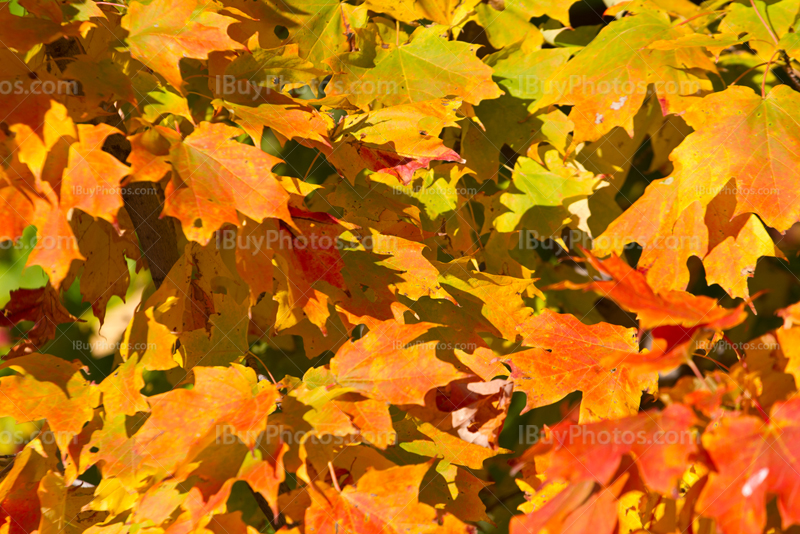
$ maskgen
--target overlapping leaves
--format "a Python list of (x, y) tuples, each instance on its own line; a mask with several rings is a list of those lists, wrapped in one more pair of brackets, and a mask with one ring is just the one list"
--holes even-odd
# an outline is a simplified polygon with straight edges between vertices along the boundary
[[(43, 283), (14, 285), (3, 305), (0, 327), (9, 339), (0, 368), (0, 415), (36, 424), (40, 434), (15, 441), (12, 462), (0, 472), (0, 531), (6, 532), (306, 532), (473, 532), (501, 519), (494, 486), (519, 487), (526, 496), (510, 532), (697, 532), (754, 533), (799, 523), (796, 445), (800, 360), (797, 309), (785, 308), (783, 327), (768, 317), (797, 294), (796, 280), (775, 286), (782, 304), (731, 301), (758, 297), (752, 276), (766, 257), (793, 262), (792, 235), (798, 219), (798, 1), (720, 3), (647, 0), (618, 3), (587, 23), (582, 3), (543, 1), (504, 2), (170, 1), (21, 0), (1, 3), (0, 239)], [(62, 339), (87, 330), (117, 338), (109, 360), (71, 361)], [(559, 402), (562, 422), (536, 431), (536, 443), (513, 443), (518, 410), (528, 422)], [(725, 364), (717, 351), (731, 340), (755, 340)], [(708, 297), (714, 283), (729, 300)]]

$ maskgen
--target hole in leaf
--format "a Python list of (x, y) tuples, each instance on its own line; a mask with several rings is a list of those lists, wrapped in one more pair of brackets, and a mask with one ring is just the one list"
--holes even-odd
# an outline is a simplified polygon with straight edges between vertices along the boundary
[(288, 29), (284, 26), (280, 26), (280, 25), (275, 27), (274, 32), (274, 33), (279, 39), (283, 40), (289, 37), (289, 33)]

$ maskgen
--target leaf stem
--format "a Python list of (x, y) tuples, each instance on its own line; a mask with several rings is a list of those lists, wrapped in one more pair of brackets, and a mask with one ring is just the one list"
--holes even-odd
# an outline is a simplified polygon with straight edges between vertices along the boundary
[(328, 466), (330, 473), (332, 477), (332, 482), (334, 487), (338, 493), (341, 493), (341, 489), (339, 485), (335, 471), (331, 461), (328, 461)]
[(738, 349), (736, 345), (728, 336), (723, 333), (721, 338), (729, 344), (736, 355), (739, 361), (743, 361), (745, 356), (741, 354)]
[(64, 57), (50, 57), (45, 60), (48, 61), (59, 61), (68, 60), (77, 61), (77, 58), (68, 56)]
[(489, 512), (500, 506), (509, 507), (505, 504), (516, 498), (522, 497), (524, 494), (522, 491), (518, 490), (510, 494), (502, 497), (492, 496), (496, 499), (494, 503), (486, 507), (486, 511)]
[(650, 528), (652, 528), (655, 518), (658, 506), (662, 503), (663, 496), (659, 495), (658, 499), (655, 504), (651, 512), (651, 514), (650, 518), (647, 523), (650, 524)]
[(720, 13), (720, 11), (705, 11), (707, 12), (703, 12), (699, 13), (687, 18), (674, 26), (680, 26), (686, 24), (689, 22), (701, 17), (717, 13)]
[(257, 356), (256, 354), (249, 350), (248, 350), (246, 354), (255, 358), (257, 361), (261, 363), (264, 368), (269, 376), (273, 384), (277, 386), (277, 382), (272, 374), (262, 359)]
[(734, 85), (738, 82), (745, 76), (752, 71), (757, 68), (767, 64), (766, 61), (765, 63), (761, 63), (750, 68), (745, 71), (734, 80), (729, 86), (729, 87)]
[(696, 365), (691, 357), (686, 359), (687, 366), (688, 365), (695, 375), (702, 383), (706, 389), (710, 390), (711, 389), (708, 384), (705, 378), (699, 369)]
[(779, 46), (779, 41), (777, 37), (759, 11), (755, 3), (755, 0), (750, 0), (751, 5), (755, 11), (755, 12), (759, 19), (766, 29), (770, 35), (774, 42), (776, 46)]
[(321, 153), (321, 152), (318, 151), (314, 157), (305, 174), (302, 180), (305, 182), (311, 172), (314, 165), (316, 161), (319, 157)]
[(714, 363), (718, 366), (726, 370), (726, 371), (730, 371), (729, 367), (716, 360), (715, 359), (703, 354), (694, 354), (695, 357), (699, 357), (710, 361)]
[[(737, 348), (735, 343), (730, 340), (724, 333), (722, 337), (726, 342), (730, 344), (741, 364), (744, 371), (749, 373), (749, 371), (745, 356), (740, 353)], [(757, 398), (749, 397), (760, 414), (763, 420), (768, 423), (770, 422), (769, 416), (761, 405)]]
[(762, 82), (761, 91), (762, 99), (766, 98), (765, 88), (766, 82), (766, 78), (770, 71), (770, 66), (772, 62), (780, 50), (781, 49), (776, 49), (772, 56), (770, 58), (766, 65), (764, 73), (762, 77)]
[(770, 423), (771, 421), (769, 416), (760, 403), (757, 398), (754, 397), (750, 400), (752, 400), (755, 406), (762, 418), (766, 423)]
[(210, 100), (214, 98), (213, 97), (200, 93), (192, 91), (187, 91), (186, 93), (187, 95), (190, 94), (194, 95), (199, 96), (210, 99)]

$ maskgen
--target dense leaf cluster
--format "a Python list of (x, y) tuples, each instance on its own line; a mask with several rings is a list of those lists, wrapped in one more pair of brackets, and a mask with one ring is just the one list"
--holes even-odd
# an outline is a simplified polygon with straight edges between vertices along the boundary
[(635, 0), (607, 5), (595, 0), (392, 0), (16, 0), (0, 2), (0, 258), (3, 262), (0, 383), (0, 534), (240, 533), (283, 532), (296, 534), (477, 532), (627, 534), (633, 532), (755, 534), (800, 523), (800, 284), (797, 277), (800, 147), (800, 0)]

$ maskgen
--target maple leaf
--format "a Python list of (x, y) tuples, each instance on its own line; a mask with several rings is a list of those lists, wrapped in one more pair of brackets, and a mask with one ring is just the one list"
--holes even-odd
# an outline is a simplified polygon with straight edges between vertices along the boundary
[(118, 413), (132, 416), (139, 412), (148, 412), (150, 407), (145, 398), (140, 392), (145, 386), (142, 374), (143, 368), (138, 366), (138, 355), (133, 355), (111, 375), (105, 379), (100, 387), (103, 394), (103, 402), (106, 415), (110, 418), (114, 418)]
[(33, 17), (23, 17), (12, 14), (9, 7), (5, 6), (0, 10), (0, 39), (3, 43), (4, 48), (10, 47), (22, 53), (27, 52), (36, 45), (50, 43), (64, 37), (71, 37), (78, 36), (85, 32), (91, 27), (90, 23), (77, 22), (61, 23), (63, 21)]
[[(72, 201), (87, 209), (99, 208), (100, 216), (111, 218), (121, 204), (121, 198), (116, 187), (128, 168), (93, 144), (90, 148), (82, 143), (100, 143), (115, 130), (107, 125), (95, 127), (82, 125), (83, 139), (78, 143), (79, 133), (63, 105), (48, 99), (46, 111), (37, 109), (36, 122), (12, 124), (8, 129), (16, 135), (4, 138), (9, 155), (9, 165), (2, 174), (11, 189), (7, 189), (4, 198), (6, 205), (11, 211), (8, 233), (2, 237), (16, 240), (22, 235), (21, 230), (32, 223), (37, 229), (37, 243), (28, 258), (28, 265), (41, 265), (49, 275), (51, 284), (58, 287), (67, 275), (73, 261), (82, 259), (77, 242), (68, 223), (68, 217), (71, 207), (67, 202)], [(97, 173), (110, 173), (110, 180), (100, 179), (110, 189), (100, 190)], [(72, 174), (68, 177), (63, 176), (68, 165)], [(19, 202), (18, 206), (8, 204), (9, 200)]]
[[(654, 182), (645, 190), (645, 194), (598, 238), (597, 252), (602, 255), (612, 251), (619, 252), (624, 243), (635, 241), (644, 247), (644, 266), (654, 271), (647, 277), (652, 285), (668, 285), (672, 273), (678, 272), (684, 285), (688, 279), (684, 263), (692, 254), (709, 260), (708, 272), (733, 296), (748, 296), (747, 279), (753, 274), (757, 257), (763, 255), (782, 256), (761, 224), (784, 231), (798, 218), (792, 203), (791, 169), (797, 151), (793, 146), (794, 140), (781, 132), (787, 128), (793, 128), (794, 120), (787, 111), (798, 104), (797, 95), (785, 86), (778, 86), (763, 100), (746, 88), (736, 87), (706, 97), (682, 116), (695, 131), (670, 156), (675, 167), (671, 177)], [(657, 210), (664, 214), (657, 222), (642, 218), (642, 213)], [(742, 139), (746, 139), (754, 148), (743, 153), (737, 149)], [(733, 101), (744, 116), (726, 110)], [(746, 254), (729, 254), (740, 251), (745, 242), (748, 247)], [(750, 213), (758, 214), (760, 221), (745, 216)], [(711, 109), (716, 110), (713, 120), (708, 120)]]
[(309, 489), (311, 507), (306, 510), (305, 524), (315, 531), (334, 531), (339, 528), (354, 532), (368, 532), (374, 530), (399, 533), (411, 529), (421, 532), (467, 532), (467, 526), (449, 515), (445, 516), (442, 525), (437, 518), (437, 510), (418, 501), (418, 493), (423, 476), (430, 469), (430, 464), (394, 467), (383, 471), (370, 470), (360, 479), (356, 487), (348, 486), (339, 493), (331, 488)]
[[(217, 306), (222, 303), (214, 298), (223, 295), (234, 301), (225, 303), (228, 309), (236, 309), (246, 299), (247, 289), (237, 275), (229, 270), (223, 261), (219, 250), (212, 244), (202, 247), (196, 243), (192, 242), (186, 245), (184, 253), (171, 269), (160, 288), (151, 295), (143, 304), (144, 310), (151, 310), (144, 315), (151, 317), (166, 327), (167, 333), (161, 328), (155, 328), (154, 335), (156, 339), (168, 341), (157, 346), (162, 349), (172, 345), (170, 334), (190, 332), (198, 330), (210, 331), (209, 320), (217, 311)], [(159, 354), (157, 359), (164, 361), (163, 354)], [(138, 331), (138, 335), (150, 335)]]
[[(797, 152), (794, 148), (795, 140), (783, 132), (795, 126), (791, 111), (800, 104), (800, 97), (787, 86), (777, 86), (763, 100), (747, 88), (735, 87), (703, 99), (703, 105), (694, 107), (684, 115), (684, 119), (696, 131), (674, 152), (673, 159), (676, 169), (673, 175), (676, 189), (680, 191), (676, 208), (679, 213), (695, 200), (707, 205), (731, 179), (735, 179), (736, 205), (732, 217), (745, 213), (757, 213), (768, 226), (784, 232), (799, 216), (792, 202), (792, 180), (789, 170), (794, 164)], [(732, 150), (740, 139), (747, 139), (753, 149), (745, 154)], [(682, 173), (690, 164), (694, 168), (691, 174)], [(715, 110), (713, 121), (708, 119), (710, 110)], [(729, 111), (731, 105), (735, 105), (738, 112)], [(702, 182), (696, 173), (703, 173)], [(745, 115), (743, 121), (739, 112)], [(727, 157), (719, 157), (723, 152)]]
[(301, 143), (311, 147), (330, 148), (328, 137), (329, 122), (324, 115), (317, 112), (314, 108), (305, 106), (277, 92), (269, 91), (257, 99), (258, 106), (247, 106), (240, 102), (234, 102), (215, 100), (212, 104), (224, 106), (232, 112), (234, 121), (238, 124), (250, 135), (256, 146), (261, 146), (262, 140), (262, 133), (265, 127), (270, 128), (284, 143), (286, 139), (296, 139)]
[[(674, 405), (657, 414), (642, 413), (630, 418), (599, 422), (576, 426), (570, 422), (561, 423), (549, 429), (541, 442), (524, 453), (518, 461), (520, 469), (530, 461), (546, 466), (541, 474), (549, 481), (566, 481), (573, 484), (588, 480), (608, 485), (616, 473), (624, 455), (630, 454), (634, 459), (640, 474), (647, 486), (661, 493), (670, 494), (684, 473), (688, 458), (697, 451), (697, 440), (692, 431), (696, 420), (692, 411), (683, 405)], [(612, 434), (616, 437), (605, 441), (599, 436)]]
[[(718, 283), (730, 296), (744, 298), (749, 300), (750, 294), (747, 281), (754, 276), (758, 260), (765, 255), (785, 259), (784, 254), (775, 244), (762, 223), (754, 213), (737, 217), (728, 224), (715, 225), (708, 223), (709, 233), (717, 231), (723, 236), (710, 252), (703, 258), (708, 284)], [(707, 220), (711, 219), (707, 211)], [(730, 258), (737, 258), (733, 262)]]
[(204, 122), (191, 134), (182, 141), (175, 141), (170, 150), (170, 159), (175, 172), (165, 191), (166, 201), (163, 214), (173, 216), (181, 220), (185, 232), (190, 239), (206, 244), (214, 232), (227, 222), (235, 225), (239, 223), (237, 211), (259, 222), (267, 217), (278, 218), (292, 225), (287, 204), (289, 196), (276, 180), (271, 170), (280, 160), (253, 147), (231, 140), (241, 133), (238, 129), (222, 124)]
[(285, 84), (290, 87), (296, 85), (301, 86), (325, 74), (315, 68), (312, 63), (299, 57), (297, 47), (289, 45), (276, 50), (255, 49), (249, 54), (240, 55), (225, 67), (225, 76), (231, 78), (234, 85), (238, 80), (242, 80), (249, 84), (266, 88), (267, 91), (273, 90), (278, 91), (282, 89)]
[(530, 40), (541, 46), (543, 40), (540, 30), (529, 22), (532, 18), (546, 15), (568, 25), (569, 21), (569, 10), (571, 2), (564, 2), (556, 0), (528, 0), (512, 4), (495, 4), (481, 3), (476, 6), (477, 21), (485, 30), (491, 44), (497, 48), (504, 48), (523, 40)]
[(591, 43), (546, 81), (548, 92), (538, 105), (544, 107), (554, 103), (574, 106), (569, 116), (575, 125), (574, 143), (597, 139), (616, 126), (622, 126), (632, 135), (634, 117), (646, 97), (648, 84), (654, 83), (658, 99), (665, 114), (684, 112), (700, 93), (712, 89), (705, 74), (695, 75), (691, 69), (702, 69), (709, 72), (715, 72), (713, 64), (700, 47), (669, 50), (648, 49), (648, 45), (656, 41), (678, 38), (691, 32), (683, 26), (672, 25), (666, 13), (655, 11), (645, 11), (633, 16), (625, 17), (606, 26)]
[(143, 367), (148, 370), (165, 370), (173, 368), (178, 364), (173, 357), (172, 348), (175, 344), (177, 337), (168, 327), (155, 320), (153, 308), (147, 308), (142, 315), (133, 319), (129, 324), (123, 336), (119, 354), (126, 360), (137, 354)]
[[(779, 330), (764, 335), (750, 341), (744, 348), (744, 355), (740, 362), (731, 367), (729, 374), (724, 378), (716, 380), (726, 385), (717, 396), (721, 398), (719, 403), (729, 400), (722, 396), (727, 388), (741, 394), (742, 398), (749, 411), (754, 411), (763, 417), (776, 402), (784, 401), (793, 397), (796, 391), (795, 377), (795, 359), (792, 338), (795, 334), (789, 331), (787, 336)], [(735, 386), (725, 383), (725, 379), (735, 384)], [(752, 399), (750, 404), (744, 399)]]
[(645, 276), (614, 255), (604, 261), (600, 261), (585, 250), (587, 260), (596, 270), (609, 279), (578, 284), (567, 281), (552, 287), (584, 288), (592, 289), (613, 300), (623, 309), (637, 314), (641, 329), (650, 330), (654, 341), (652, 352), (639, 354), (607, 354), (603, 360), (606, 365), (615, 365), (623, 362), (643, 371), (669, 369), (691, 358), (699, 338), (733, 328), (745, 320), (747, 316), (743, 303), (732, 309), (723, 308), (715, 300), (708, 297), (698, 296), (682, 291), (670, 291), (657, 293), (649, 286)]
[(529, 310), (522, 296), (543, 296), (534, 285), (535, 279), (521, 279), (478, 272), (473, 269), (469, 262), (457, 260), (446, 264), (437, 263), (436, 266), (439, 271), (438, 279), (458, 298), (458, 307), (465, 308), (471, 304), (476, 305), (476, 311), (482, 316), (506, 339), (515, 339), (520, 318)]
[(396, 278), (387, 285), (390, 291), (416, 301), (424, 296), (434, 299), (443, 299), (455, 302), (454, 298), (439, 284), (440, 279), (440, 271), (435, 264), (428, 260), (424, 255), (425, 245), (397, 237), (377, 234), (371, 236), (372, 252), (385, 257), (376, 263), (377, 266), (389, 268), (398, 273)]
[[(33, 446), (26, 446), (17, 456), (13, 464), (5, 467), (3, 471), (8, 471), (0, 484), (0, 520), (5, 525), (12, 524), (21, 531), (28, 528), (36, 530), (40, 523), (42, 518), (38, 495), (39, 485), (52, 460), (48, 462)], [(41, 442), (31, 442), (31, 445), (36, 444)]]
[[(230, 427), (230, 431), (251, 448), (256, 443), (258, 435), (265, 430), (267, 417), (275, 408), (278, 392), (272, 384), (257, 381), (255, 372), (235, 364), (230, 367), (198, 367), (194, 369), (195, 380), (194, 389), (177, 389), (151, 398), (151, 415), (132, 437), (128, 435), (123, 414), (105, 421), (102, 432), (95, 432), (89, 445), (82, 453), (81, 464), (86, 465), (99, 462), (104, 476), (116, 476), (128, 488), (136, 488), (142, 479), (150, 475), (165, 475), (195, 455), (217, 438), (223, 427)], [(176, 436), (166, 430), (176, 424), (176, 417), (188, 428), (193, 428), (193, 433), (181, 433), (183, 441), (177, 448)]]
[(43, 183), (41, 187), (45, 190), (44, 198), (39, 197), (34, 199), (35, 210), (34, 221), (37, 228), (37, 241), (35, 246), (28, 257), (28, 265), (40, 265), (49, 276), (50, 283), (59, 287), (68, 274), (74, 261), (84, 259), (80, 252), (78, 243), (70, 226), (67, 217), (69, 210), (60, 205), (56, 196), (48, 183)]
[(135, 261), (141, 259), (138, 244), (127, 235), (120, 235), (114, 227), (103, 219), (94, 219), (81, 212), (74, 212), (70, 224), (77, 239), (79, 248), (83, 248), (82, 254), (85, 258), (81, 275), (83, 281), (82, 294), (91, 303), (94, 314), (103, 325), (107, 305), (112, 296), (119, 296), (124, 301), (130, 278), (126, 257)]
[(422, 456), (441, 458), (448, 463), (460, 465), (474, 469), (481, 469), (485, 460), (497, 455), (512, 452), (506, 449), (499, 448), (495, 450), (469, 442), (439, 429), (431, 424), (412, 418), (408, 418), (397, 425), (401, 441), (399, 445), (403, 450)]
[(283, 461), (283, 457), (288, 447), (284, 444), (279, 442), (276, 450), (271, 451), (260, 448), (248, 454), (245, 458), (236, 477), (246, 482), (256, 491), (263, 495), (272, 508), (274, 514), (277, 515), (279, 485), (285, 480), (285, 473)]
[[(316, 410), (303, 416), (319, 435), (330, 434), (336, 436), (360, 435), (368, 442), (385, 449), (387, 445), (393, 442), (394, 432), (388, 410), (388, 403), (367, 399), (352, 393), (346, 388), (335, 388), (325, 393), (315, 391), (312, 398), (307, 397), (300, 399), (306, 404), (312, 405)], [(329, 404), (320, 404), (327, 401)]]
[(520, 228), (530, 229), (543, 239), (556, 235), (563, 227), (565, 222), (571, 220), (572, 214), (567, 210), (570, 204), (589, 196), (601, 178), (593, 176), (587, 172), (565, 167), (551, 171), (530, 158), (518, 158), (512, 177), (513, 189), (500, 195), (494, 208), (498, 213), (492, 224), (500, 232), (510, 232)]
[[(345, 96), (356, 106), (364, 108), (379, 97), (382, 103), (387, 106), (425, 101), (450, 96), (454, 96), (473, 104), (500, 96), (500, 90), (491, 79), (491, 69), (474, 56), (475, 46), (461, 42), (446, 41), (440, 37), (441, 27), (420, 28), (412, 34), (410, 43), (398, 46), (386, 45), (387, 49), (378, 48), (374, 56), (361, 57), (359, 53), (345, 54), (331, 61), (334, 73), (327, 92), (328, 96)], [(402, 72), (399, 77), (393, 73)]]
[(247, 351), (248, 302), (237, 303), (232, 296), (215, 294), (211, 296), (213, 301), (213, 313), (209, 314), (207, 327), (201, 328), (186, 332), (179, 336), (180, 344), (181, 366), (188, 370), (198, 365), (209, 366), (222, 366), (240, 360)]
[(31, 321), (35, 324), (26, 333), (26, 338), (23, 348), (32, 346), (34, 350), (55, 338), (56, 329), (59, 324), (70, 323), (77, 321), (62, 304), (60, 295), (49, 282), (44, 287), (33, 289), (17, 289), (12, 291), (10, 301), (2, 310), (0, 320), (2, 325), (9, 328), (14, 327), (24, 321)]
[[(771, 4), (760, 0), (755, 0), (754, 3), (736, 2), (732, 3), (727, 13), (720, 23), (719, 31), (738, 35), (744, 33), (750, 47), (760, 56), (769, 58), (778, 46), (774, 39), (776, 35), (780, 38), (788, 33), (791, 26), (798, 13), (798, 6), (793, 2), (787, 2)], [(763, 20), (769, 20), (769, 27), (765, 27)]]
[(469, 368), (474, 373), (488, 382), (498, 376), (506, 375), (508, 371), (506, 367), (501, 363), (501, 357), (486, 347), (478, 347), (473, 354), (470, 354), (458, 349), (454, 351), (457, 358)]
[(0, 401), (0, 413), (8, 415), (21, 422), (46, 419), (55, 434), (55, 442), (63, 452), (70, 440), (80, 432), (84, 424), (93, 418), (93, 409), (97, 404), (99, 392), (86, 381), (81, 372), (81, 366), (48, 354), (33, 353), (13, 359), (1, 365), (3, 369), (10, 368), (18, 373), (0, 378), (0, 383), (5, 393)]
[[(521, 83), (525, 74), (535, 68), (539, 76), (546, 79), (556, 73), (567, 61), (572, 56), (572, 51), (568, 49), (540, 49), (528, 39), (524, 39), (486, 57), (485, 62), (493, 68), (493, 77), (500, 79), (499, 84), (509, 96), (527, 101), (531, 100), (538, 101), (547, 93), (548, 87), (537, 80), (531, 80), (531, 83)], [(485, 104), (492, 106), (489, 102)]]
[(467, 522), (485, 521), (490, 518), (486, 512), (486, 508), (477, 493), (481, 490), (492, 486), (474, 475), (465, 469), (454, 465), (449, 465), (439, 462), (436, 466), (437, 476), (432, 483), (423, 486), (420, 491), (420, 502), (441, 507), (443, 502), (445, 511), (450, 513), (462, 521)]
[(571, 282), (563, 282), (559, 287), (592, 289), (613, 300), (623, 308), (637, 314), (642, 328), (649, 330), (668, 325), (677, 325), (687, 327), (703, 327), (715, 330), (730, 329), (746, 319), (742, 305), (734, 309), (723, 308), (712, 298), (694, 295), (681, 291), (658, 293), (650, 288), (643, 274), (632, 268), (620, 258), (614, 255), (605, 260), (600, 260), (584, 249), (587, 262), (607, 279), (589, 282), (585, 284), (575, 284)]
[(377, 172), (395, 175), (404, 185), (411, 181), (415, 171), (427, 167), (432, 160), (449, 161), (461, 161), (461, 157), (455, 151), (446, 147), (438, 137), (444, 127), (455, 125), (456, 113), (461, 102), (457, 100), (434, 100), (425, 102), (395, 106), (364, 114), (349, 115), (339, 123), (331, 135), (333, 149), (328, 158), (351, 183), (355, 184), (357, 175), (365, 168)]
[(291, 391), (290, 395), (313, 409), (303, 414), (303, 419), (311, 425), (318, 434), (331, 434), (337, 436), (359, 435), (366, 441), (380, 448), (384, 449), (395, 441), (395, 434), (389, 412), (389, 405), (385, 402), (369, 399), (353, 392), (351, 387), (336, 387), (336, 377), (326, 368), (314, 368), (306, 372), (302, 383)]
[(207, 58), (209, 53), (214, 50), (236, 49), (242, 47), (227, 36), (226, 29), (235, 19), (218, 14), (207, 4), (203, 5), (197, 0), (191, 0), (177, 3), (166, 0), (157, 0), (149, 3), (132, 2), (121, 22), (121, 27), (129, 32), (125, 39), (129, 46), (131, 55), (145, 65), (163, 76), (175, 89), (182, 90), (182, 79), (178, 64), (181, 58)]
[[(281, 0), (255, 4), (251, 2), (226, 0), (225, 6), (233, 8), (226, 11), (226, 15), (236, 18), (241, 22), (231, 26), (228, 31), (237, 41), (245, 42), (257, 32), (259, 46), (265, 49), (272, 49), (282, 45), (291, 44), (296, 45), (300, 57), (308, 60), (321, 70), (330, 68), (324, 61), (332, 56), (353, 50), (353, 30), (364, 26), (367, 21), (366, 6), (355, 6), (332, 0)], [(289, 34), (277, 36), (282, 28)]]
[(795, 524), (800, 522), (794, 502), (798, 482), (793, 473), (797, 462), (796, 439), (798, 431), (798, 402), (795, 400), (773, 406), (769, 425), (757, 417), (723, 418), (703, 434), (703, 443), (716, 467), (716, 472), (712, 472), (698, 502), (698, 506), (707, 515), (716, 519), (725, 532), (735, 534), (750, 534), (762, 531), (766, 522), (766, 493), (778, 495), (777, 503), (786, 524)]
[(300, 55), (315, 64), (319, 68), (326, 68), (325, 60), (332, 56), (353, 50), (351, 41), (353, 29), (362, 26), (366, 23), (366, 6), (355, 6), (331, 0), (327, 0), (323, 2), (306, 0), (292, 0), (291, 7), (298, 26), (290, 34), (289, 41), (298, 45)]
[(332, 402), (335, 407), (350, 418), (352, 423), (364, 440), (378, 448), (384, 449), (395, 442), (396, 434), (393, 428), (388, 404), (380, 401), (364, 398), (354, 394), (345, 394)]
[[(353, 227), (325, 213), (308, 212), (292, 208), (291, 212), (301, 233), (297, 235), (283, 225), (267, 231), (278, 237), (278, 245), (274, 251), (279, 283), (283, 286), (277, 291), (276, 299), (279, 303), (274, 328), (279, 331), (294, 326), (301, 320), (296, 313), (301, 311), (327, 337), (327, 320), (330, 315), (328, 305), (329, 297), (316, 287), (334, 287), (347, 292), (347, 286), (341, 272), (343, 266), (339, 235)], [(263, 252), (262, 262), (271, 261), (270, 255), (273, 251), (270, 244), (269, 250)], [(253, 250), (257, 254), (261, 251)]]
[(294, 236), (289, 229), (282, 228), (284, 236), (291, 236), (294, 245), (292, 249), (302, 272), (310, 284), (322, 280), (342, 289), (346, 288), (341, 273), (342, 262), (341, 255), (336, 239), (348, 226), (335, 218), (325, 213), (307, 212), (295, 209), (290, 211), (298, 220), (295, 226), (300, 230), (301, 236)]
[(70, 98), (67, 102), (71, 115), (82, 121), (92, 120), (104, 103), (122, 100), (135, 104), (136, 100), (131, 80), (123, 73), (120, 67), (110, 59), (103, 59), (97, 62), (88, 56), (77, 56), (74, 61), (69, 64), (62, 74), (63, 79), (77, 81), (83, 89), (83, 95), (76, 98), (77, 103)]
[(220, 231), (219, 235), (222, 243), (228, 243), (231, 238), (236, 245), (236, 270), (241, 277), (250, 287), (250, 304), (256, 304), (263, 293), (272, 293), (273, 287), (273, 264), (274, 250), (268, 247), (258, 246), (252, 246), (252, 244), (266, 238), (270, 232), (280, 231), (276, 220), (268, 219), (259, 224), (247, 218), (242, 224), (242, 228), (237, 231), (226, 228)]
[[(390, 196), (387, 192), (380, 192), (375, 188), (370, 188), (357, 179), (356, 184), (341, 182), (332, 193), (328, 194), (328, 202), (344, 211), (347, 219), (363, 228), (372, 228), (384, 234), (417, 240), (425, 235), (420, 227), (423, 223), (417, 208)], [(369, 180), (388, 182), (394, 186), (400, 188), (395, 176), (384, 174), (371, 174)], [(405, 193), (406, 189), (400, 190)]]
[[(3, 240), (14, 240), (18, 239), (22, 236), (25, 229), (34, 218), (34, 204), (28, 200), (22, 191), (15, 187), (4, 178), (3, 183), (0, 189), (0, 201), (5, 210), (10, 215), (3, 218), (0, 228), (5, 239)], [(11, 207), (14, 206), (13, 215), (11, 215)]]
[(638, 412), (642, 391), (647, 390), (654, 391), (657, 380), (653, 373), (643, 373), (624, 364), (617, 366), (604, 364), (602, 360), (614, 357), (623, 363), (638, 353), (635, 331), (606, 323), (591, 326), (583, 324), (571, 315), (554, 313), (545, 309), (541, 315), (529, 317), (518, 325), (523, 345), (538, 347), (509, 355), (504, 360), (512, 369), (511, 377), (528, 398), (526, 410), (553, 403), (573, 391), (583, 391), (580, 416), (581, 422), (628, 416)]
[(427, 323), (405, 325), (389, 320), (379, 324), (359, 341), (345, 343), (331, 361), (331, 369), (342, 386), (349, 387), (371, 398), (397, 404), (424, 404), (424, 396), (429, 390), (466, 376), (451, 365), (436, 358), (436, 342), (416, 343), (412, 341), (438, 325)]
[[(718, 283), (733, 297), (749, 297), (748, 280), (753, 276), (758, 259), (767, 255), (782, 258), (783, 254), (772, 240), (762, 222), (754, 214), (743, 214), (736, 217), (731, 216), (737, 204), (732, 190), (726, 190), (711, 201), (703, 213), (701, 202), (695, 202), (684, 211), (671, 229), (665, 223), (651, 238), (644, 232), (637, 238), (646, 248), (639, 261), (639, 269), (646, 274), (648, 283), (657, 291), (684, 290), (689, 283), (689, 273), (685, 263), (691, 256), (703, 257), (709, 281)], [(611, 239), (617, 239), (616, 227), (599, 238), (599, 251), (604, 252)]]
[[(430, 438), (443, 432), (458, 436), (463, 441), (494, 451), (499, 450), (499, 436), (506, 419), (506, 409), (513, 391), (513, 382), (501, 378), (482, 383), (471, 378), (466, 380), (460, 380), (428, 393), (425, 407), (411, 406), (405, 408), (408, 415), (413, 419), (433, 425), (424, 432), (415, 430), (406, 425), (405, 439), (413, 437), (426, 442), (424, 435)], [(468, 456), (479, 457), (486, 452), (473, 448)]]
[(622, 489), (624, 478), (611, 487), (591, 496), (592, 484), (584, 483), (571, 486), (558, 493), (541, 508), (528, 515), (513, 517), (509, 528), (512, 534), (541, 531), (564, 533), (584, 532), (590, 529), (594, 532), (608, 534), (613, 533), (616, 522), (617, 497)]
[(723, 33), (710, 35), (698, 33), (683, 35), (675, 39), (656, 41), (648, 45), (648, 48), (656, 50), (673, 50), (685, 48), (706, 47), (717, 58), (719, 58), (720, 52), (729, 47), (746, 41), (746, 37), (738, 37), (738, 33)]

